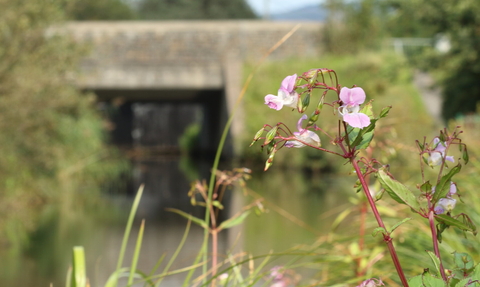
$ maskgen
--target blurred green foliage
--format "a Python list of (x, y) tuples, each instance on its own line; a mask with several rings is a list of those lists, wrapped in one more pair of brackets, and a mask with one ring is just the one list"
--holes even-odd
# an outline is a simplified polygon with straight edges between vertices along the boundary
[(156, 20), (189, 19), (189, 20), (198, 19), (252, 19), (257, 17), (244, 0), (140, 0), (137, 6), (138, 14), (141, 19)]
[(63, 0), (62, 7), (63, 5), (67, 18), (70, 20), (131, 20), (137, 18), (137, 13), (131, 7), (121, 0)]
[[(475, 113), (476, 105), (480, 100), (480, 35), (480, 13), (480, 1), (472, 0), (447, 1), (441, 0), (360, 0), (356, 1), (336, 0), (328, 0), (324, 6), (331, 12), (324, 31), (326, 47), (329, 51), (337, 53), (355, 53), (362, 50), (382, 47), (381, 43), (388, 44), (388, 37), (431, 38), (433, 46), (426, 49), (414, 49), (421, 54), (415, 56), (412, 62), (419, 68), (427, 70), (436, 75), (439, 84), (443, 91), (443, 101), (442, 114), (446, 121), (462, 114)], [(443, 49), (439, 48), (443, 44)]]
[(32, 230), (45, 211), (55, 209), (56, 216), (71, 216), (82, 209), (87, 202), (93, 203), (98, 200), (98, 191), (125, 170), (127, 165), (115, 149), (105, 144), (105, 124), (97, 112), (93, 95), (80, 93), (73, 85), (77, 61), (83, 52), (70, 39), (50, 33), (48, 27), (65, 19), (61, 0), (44, 1), (26, 0), (0, 0), (0, 72), (0, 229), (5, 236), (0, 237), (0, 242), (8, 241), (14, 246), (22, 246), (27, 243), (27, 232)]

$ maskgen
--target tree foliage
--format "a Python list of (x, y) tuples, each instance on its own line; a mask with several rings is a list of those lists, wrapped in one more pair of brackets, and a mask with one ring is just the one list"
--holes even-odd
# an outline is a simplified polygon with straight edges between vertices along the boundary
[(81, 55), (81, 51), (71, 40), (51, 33), (50, 26), (64, 19), (61, 2), (57, 0), (44, 1), (28, 0), (0, 0), (0, 69), (0, 230), (6, 231), (7, 236), (1, 239), (20, 244), (27, 231), (33, 228), (45, 206), (54, 202), (63, 203), (66, 211), (71, 212), (82, 205), (77, 196), (81, 191), (83, 199), (90, 198), (104, 182), (116, 176), (121, 169), (115, 161), (105, 161), (111, 153), (104, 143), (104, 133), (102, 118), (96, 112), (92, 95), (83, 95), (73, 86), (77, 61)]
[(434, 0), (360, 0), (356, 1), (334, 0), (328, 0), (325, 5), (330, 11), (330, 18), (326, 26), (325, 38), (328, 49), (333, 52), (347, 52), (351, 53), (363, 48), (371, 49), (377, 47), (384, 35), (388, 37), (418, 37), (431, 38), (434, 43), (446, 40), (451, 48), (443, 51), (433, 48), (427, 49), (416, 59), (415, 64), (438, 75), (439, 83), (443, 91), (443, 107), (442, 111), (444, 119), (450, 119), (462, 114), (475, 112), (480, 98), (480, 23), (480, 0), (458, 0), (454, 1)]
[(131, 20), (136, 18), (136, 14), (134, 10), (125, 3), (120, 0), (63, 0), (65, 1), (64, 5), (67, 18), (73, 20)]
[(445, 52), (432, 49), (422, 56), (422, 67), (434, 71), (439, 77), (439, 82), (443, 90), (443, 99), (442, 114), (445, 119), (450, 119), (462, 114), (476, 112), (477, 104), (480, 100), (480, 53), (480, 16), (477, 12), (480, 8), (480, 2), (473, 0), (443, 1), (439, 0), (410, 0), (406, 1), (394, 0), (386, 0), (391, 9), (390, 27), (397, 27), (397, 35), (431, 37), (436, 40), (440, 39), (447, 40), (450, 47)]
[(251, 19), (256, 17), (251, 9), (244, 0), (140, 0), (138, 8), (139, 17), (143, 19), (160, 20), (185, 19)]

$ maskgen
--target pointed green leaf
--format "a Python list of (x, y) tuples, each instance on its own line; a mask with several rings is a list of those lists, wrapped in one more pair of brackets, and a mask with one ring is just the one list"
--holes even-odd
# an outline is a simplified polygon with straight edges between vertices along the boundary
[(379, 117), (379, 118), (383, 118), (387, 116), (389, 112), (392, 107), (393, 106), (386, 106), (388, 107), (384, 107), (381, 111)]
[(410, 218), (407, 218), (403, 219), (403, 220), (399, 222), (394, 225), (389, 233), (391, 234), (392, 233), (401, 225), (406, 222), (412, 219)]
[(77, 246), (73, 247), (73, 257), (72, 259), (73, 263), (72, 268), (71, 285), (69, 286), (76, 287), (86, 287), (87, 281), (86, 273), (85, 254), (83, 246)]
[(429, 273), (425, 273), (425, 274), (413, 277), (408, 280), (408, 283), (410, 287), (446, 287), (447, 285), (442, 279), (434, 277)]
[(366, 114), (369, 118), (373, 119), (374, 117), (372, 106), (372, 100), (365, 104), (364, 104), (362, 108), (359, 112), (362, 113)]
[(399, 182), (393, 179), (387, 175), (383, 168), (377, 172), (378, 177), (377, 177), (380, 183), (387, 193), (396, 201), (402, 204), (405, 204), (418, 213), (420, 208), (418, 203), (413, 193), (409, 189)]
[(385, 228), (381, 227), (378, 227), (374, 229), (372, 233), (373, 238), (374, 237), (379, 233), (386, 234), (387, 232)]
[(466, 278), (461, 280), (456, 284), (455, 283), (455, 287), (460, 287), (471, 286), (469, 287), (474, 286), (478, 286), (476, 283), (475, 285), (469, 284), (471, 281), (474, 281), (470, 278)]
[(428, 254), (431, 260), (435, 267), (435, 269), (438, 275), (442, 274), (441, 273), (440, 267), (441, 268), (440, 260), (436, 255), (436, 254), (432, 252), (427, 250), (427, 254)]
[(353, 128), (349, 126), (347, 130), (349, 134), (350, 146), (356, 147), (356, 149), (362, 149), (367, 148), (373, 138), (376, 120), (374, 119), (375, 120), (371, 120), (370, 125), (362, 129), (358, 128)]
[(455, 227), (465, 231), (469, 231), (474, 232), (474, 231), (471, 226), (470, 226), (447, 215), (443, 214), (434, 215), (436, 216), (434, 217), (440, 222), (446, 224), (446, 225)]
[(420, 186), (420, 190), (424, 193), (431, 193), (432, 191), (432, 186), (429, 181), (428, 181), (424, 183)]
[(480, 280), (480, 264), (477, 264), (474, 269), (474, 270), (471, 275), (472, 279), (475, 280)]
[(474, 261), (472, 257), (468, 254), (466, 253), (460, 253), (454, 252), (454, 260), (455, 264), (458, 268), (466, 270), (470, 269), (474, 267)]
[(231, 228), (232, 227), (241, 224), (246, 218), (250, 212), (250, 210), (248, 210), (242, 213), (237, 216), (231, 218), (227, 220), (222, 222), (218, 228), (219, 230)]
[(164, 210), (176, 213), (189, 220), (190, 220), (195, 223), (204, 228), (208, 228), (208, 226), (205, 221), (196, 217), (192, 216), (192, 215), (180, 210), (172, 208), (167, 208)]
[(224, 207), (219, 201), (215, 200), (212, 202), (212, 205), (222, 210), (224, 209)]
[(451, 181), (452, 177), (456, 174), (461, 170), (461, 164), (458, 164), (458, 165), (452, 168), (451, 169), (448, 173), (441, 178), (435, 189), (435, 192), (433, 196), (433, 201), (436, 202), (441, 198), (444, 198), (448, 193), (450, 189)]

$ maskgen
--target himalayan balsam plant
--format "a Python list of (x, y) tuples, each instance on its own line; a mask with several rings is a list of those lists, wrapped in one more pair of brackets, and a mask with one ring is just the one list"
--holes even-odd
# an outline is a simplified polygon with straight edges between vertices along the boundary
[[(439, 135), (427, 142), (426, 138), (417, 142), (422, 182), (414, 188), (409, 188), (397, 181), (389, 171), (388, 165), (377, 160), (360, 155), (360, 151), (369, 147), (374, 135), (377, 122), (387, 116), (391, 107), (385, 107), (378, 114), (374, 113), (371, 102), (366, 102), (366, 94), (361, 87), (342, 87), (334, 70), (326, 69), (312, 69), (299, 76), (295, 74), (287, 77), (283, 80), (276, 95), (269, 94), (265, 98), (265, 104), (273, 110), (290, 109), (296, 110), (300, 115), (297, 124), (296, 131), (292, 131), (287, 125), (281, 122), (274, 125), (264, 125), (255, 135), (252, 145), (259, 140), (269, 155), (264, 170), (271, 167), (276, 153), (283, 148), (311, 148), (337, 156), (351, 164), (358, 178), (357, 185), (366, 197), (370, 208), (378, 225), (373, 234), (381, 234), (391, 257), (402, 286), (453, 286), (457, 287), (468, 286), (480, 286), (480, 266), (475, 264), (470, 256), (464, 253), (454, 253), (455, 266), (448, 268), (444, 266), (439, 248), (443, 233), (450, 227), (476, 234), (476, 227), (465, 213), (455, 214), (455, 206), (459, 198), (457, 185), (453, 178), (461, 169), (461, 162), (467, 165), (468, 155), (466, 146), (459, 137), (462, 132), (457, 126), (451, 133), (445, 129), (440, 131)], [(422, 274), (407, 280), (393, 243), (392, 231), (411, 218), (404, 219), (390, 228), (386, 227), (375, 204), (386, 192), (396, 203), (409, 206), (412, 212), (422, 217), (429, 223), (433, 250), (426, 251), (435, 266), (435, 270), (427, 270)], [(372, 196), (366, 179), (371, 175), (375, 176), (382, 187), (382, 191)], [(328, 108), (339, 117), (328, 127), (328, 121), (318, 121), (323, 108)], [(380, 273), (377, 277), (360, 282), (358, 286), (383, 286)], [(448, 154), (453, 146), (459, 148), (462, 158), (456, 159)], [(434, 169), (436, 176), (428, 179), (426, 168)], [(314, 102), (313, 112), (307, 114), (307, 108)], [(328, 147), (322, 147), (322, 138), (330, 143)]]

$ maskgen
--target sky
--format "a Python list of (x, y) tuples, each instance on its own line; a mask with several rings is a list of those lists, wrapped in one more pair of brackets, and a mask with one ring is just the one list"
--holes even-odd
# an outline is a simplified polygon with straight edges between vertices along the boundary
[(269, 14), (274, 14), (286, 12), (307, 6), (312, 5), (318, 5), (322, 3), (322, 0), (245, 0), (250, 5), (257, 15), (264, 15), (266, 9)]

